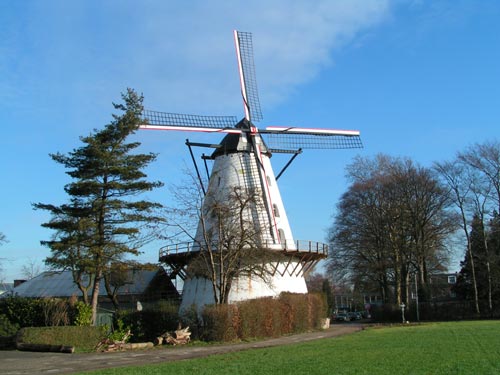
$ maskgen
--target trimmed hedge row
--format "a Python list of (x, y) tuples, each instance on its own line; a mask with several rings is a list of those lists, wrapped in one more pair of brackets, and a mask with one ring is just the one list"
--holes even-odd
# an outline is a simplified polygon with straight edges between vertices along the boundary
[(107, 336), (106, 327), (86, 326), (59, 326), (55, 327), (26, 327), (21, 329), (17, 334), (16, 341), (20, 343), (29, 344), (57, 345), (72, 346), (79, 352), (88, 352), (93, 351), (98, 343)]
[(0, 300), (0, 315), (4, 315), (11, 323), (20, 327), (64, 326), (73, 324), (79, 315), (78, 308), (79, 304), (76, 298), (65, 299), (57, 298), (30, 298), (14, 296), (8, 296)]
[(200, 333), (200, 338), (207, 341), (223, 341), (246, 340), (254, 338), (273, 337), (312, 330), (321, 328), (322, 321), (326, 316), (327, 305), (324, 296), (317, 294), (302, 294), (282, 293), (279, 298), (263, 298), (245, 301), (231, 305), (206, 306), (202, 314), (202, 329)]
[(253, 338), (276, 337), (287, 334), (303, 332), (320, 328), (323, 320), (327, 315), (327, 304), (325, 298), (322, 294), (301, 294), (283, 293), (277, 298), (269, 297), (245, 301), (230, 305), (208, 305), (199, 316), (196, 307), (184, 312), (182, 316), (178, 316), (178, 305), (166, 303), (140, 311), (120, 311), (117, 316), (132, 333), (131, 342), (154, 341), (155, 338), (164, 333), (175, 331), (180, 323), (183, 327), (189, 326), (192, 333), (192, 338), (207, 341), (226, 341), (245, 340)]

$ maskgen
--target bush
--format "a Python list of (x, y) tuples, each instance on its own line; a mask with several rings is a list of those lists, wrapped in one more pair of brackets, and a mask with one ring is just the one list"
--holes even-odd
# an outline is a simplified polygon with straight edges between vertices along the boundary
[(35, 327), (44, 326), (45, 322), (42, 303), (41, 300), (14, 296), (9, 296), (2, 299), (0, 306), (0, 313), (5, 314), (9, 321), (22, 327), (34, 326)]
[(179, 323), (178, 306), (177, 304), (165, 301), (160, 301), (156, 306), (146, 308), (142, 311), (131, 310), (121, 311), (117, 313), (117, 319), (121, 319), (124, 325), (130, 327), (131, 333), (132, 333), (131, 342), (135, 342), (154, 341), (154, 339), (165, 332), (177, 329)]
[(238, 337), (238, 321), (239, 323), (238, 308), (234, 305), (209, 305), (204, 308), (202, 315), (203, 327), (200, 339), (207, 341), (235, 341)]
[(189, 307), (190, 308), (185, 309), (181, 312), (179, 317), (182, 327), (190, 327), (190, 331), (192, 332), (191, 339), (200, 339), (201, 335), (203, 331), (203, 322), (198, 312), (197, 306), (194, 304)]
[(0, 314), (0, 336), (2, 336), (6, 337), (15, 335), (19, 329), (19, 325), (10, 321), (5, 314)]
[(95, 347), (100, 341), (106, 337), (106, 331), (104, 327), (88, 326), (61, 326), (57, 327), (25, 327), (20, 330), (17, 335), (17, 341), (22, 343), (55, 345), (74, 346), (76, 351), (83, 352), (87, 352), (94, 351)]
[(78, 301), (74, 303), (74, 316), (75, 314), (74, 320), (74, 324), (77, 326), (90, 326), (92, 323), (92, 307), (89, 305), (81, 301)]
[(77, 315), (76, 308), (81, 302), (75, 303), (73, 299), (47, 298), (29, 298), (14, 296), (9, 296), (0, 300), (0, 313), (5, 315), (9, 321), (22, 327), (33, 327), (71, 325), (74, 321), (74, 316)]

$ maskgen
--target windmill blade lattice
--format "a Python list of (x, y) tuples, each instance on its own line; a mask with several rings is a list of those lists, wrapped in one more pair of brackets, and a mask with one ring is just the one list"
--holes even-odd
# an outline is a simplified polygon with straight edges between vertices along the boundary
[(356, 135), (352, 136), (325, 134), (301, 134), (279, 133), (267, 133), (264, 131), (260, 132), (266, 143), (270, 148), (294, 150), (301, 148), (302, 149), (344, 149), (363, 148), (363, 147), (360, 137)]
[(200, 115), (178, 114), (147, 110), (143, 110), (143, 116), (144, 122), (148, 125), (170, 126), (177, 127), (200, 128), (211, 128), (218, 129), (233, 128), (239, 122), (236, 116), (206, 116)]
[(242, 93), (245, 107), (245, 112), (251, 117), (246, 119), (253, 121), (261, 121), (263, 117), (261, 110), (256, 78), (253, 51), (252, 34), (248, 32), (235, 31), (235, 39), (240, 69), (240, 77), (242, 88)]

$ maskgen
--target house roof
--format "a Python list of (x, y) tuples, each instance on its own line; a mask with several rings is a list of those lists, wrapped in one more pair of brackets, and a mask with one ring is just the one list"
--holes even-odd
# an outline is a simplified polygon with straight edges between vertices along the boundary
[[(44, 272), (36, 277), (12, 289), (12, 294), (22, 297), (38, 298), (47, 297), (68, 297), (81, 295), (81, 292), (73, 280), (71, 271), (51, 271)], [(141, 270), (127, 271), (128, 275), (127, 279), (130, 281), (118, 289), (118, 295), (129, 295), (142, 294), (157, 274), (162, 269), (154, 270)], [(99, 296), (107, 296), (103, 280), (101, 281)]]

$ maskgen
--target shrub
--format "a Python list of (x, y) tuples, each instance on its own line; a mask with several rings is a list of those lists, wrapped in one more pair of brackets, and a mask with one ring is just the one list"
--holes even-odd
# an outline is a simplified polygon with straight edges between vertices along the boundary
[(157, 337), (165, 332), (177, 329), (179, 323), (178, 306), (177, 304), (165, 301), (161, 301), (156, 305), (148, 307), (141, 311), (132, 310), (120, 311), (117, 315), (117, 319), (121, 319), (126, 326), (130, 327), (132, 335), (131, 342), (153, 341)]
[(203, 322), (198, 312), (197, 306), (194, 304), (187, 308), (182, 310), (179, 317), (180, 323), (183, 327), (190, 327), (190, 331), (192, 332), (191, 339), (200, 339), (202, 333), (203, 327)]
[(12, 336), (16, 334), (19, 329), (19, 325), (10, 321), (5, 314), (0, 314), (0, 336)]
[(234, 305), (209, 305), (204, 308), (202, 314), (203, 328), (202, 333), (200, 338), (206, 341), (232, 341), (238, 339), (238, 308)]
[(106, 332), (104, 327), (88, 326), (60, 326), (56, 327), (27, 327), (23, 328), (18, 332), (17, 339), (18, 342), (34, 344), (60, 345), (69, 346), (74, 346), (76, 351), (83, 352), (87, 352), (94, 351), (95, 346), (104, 338), (106, 337)]
[(9, 321), (22, 327), (35, 326), (44, 326), (45, 322), (41, 300), (14, 296), (9, 296), (1, 300), (1, 308), (0, 313), (5, 314)]
[(71, 323), (70, 320), (70, 306), (67, 300), (63, 300), (58, 298), (43, 298), (38, 301), (43, 315), (44, 326), (53, 326), (68, 325)]
[(76, 302), (71, 299), (49, 298), (43, 298), (39, 299), (14, 296), (9, 296), (0, 300), (0, 314), (6, 315), (9, 321), (22, 327), (33, 327), (52, 326), (69, 325), (73, 323), (77, 314), (76, 308), (80, 303)]
[(240, 313), (240, 323), (239, 336), (243, 339), (254, 337), (276, 337), (289, 332), (283, 332), (281, 305), (281, 300), (269, 297), (245, 301), (238, 304), (238, 308)]
[(128, 342), (130, 339), (129, 331), (131, 331), (130, 327), (125, 325), (122, 319), (117, 319), (115, 325), (112, 330), (108, 335), (107, 337), (111, 340), (117, 342)]
[(77, 326), (90, 326), (92, 323), (92, 307), (89, 305), (81, 301), (77, 301), (74, 305), (75, 314), (74, 320), (74, 324)]

